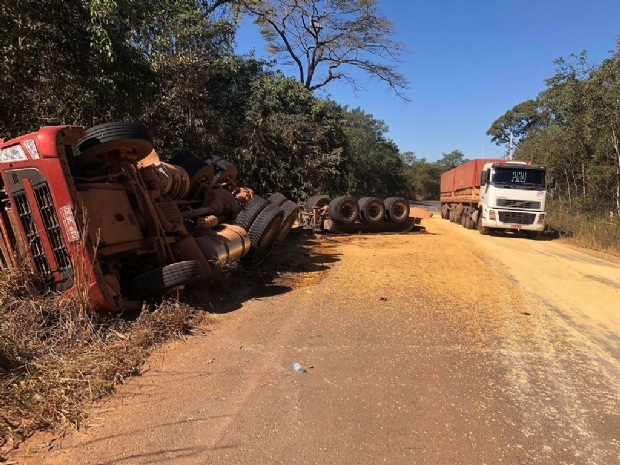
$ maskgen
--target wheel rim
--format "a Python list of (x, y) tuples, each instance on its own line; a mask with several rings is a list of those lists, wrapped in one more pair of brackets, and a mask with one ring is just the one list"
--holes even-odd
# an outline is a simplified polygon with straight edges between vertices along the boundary
[(344, 219), (351, 219), (355, 213), (355, 209), (349, 202), (345, 202), (347, 203), (342, 204), (339, 209), (339, 216)]
[(393, 208), (393, 212), (395, 217), (399, 218), (404, 215), (405, 210), (404, 206), (400, 203), (396, 203)]
[(381, 210), (378, 205), (374, 204), (372, 205), (371, 205), (368, 212), (370, 218), (375, 219), (381, 216)]

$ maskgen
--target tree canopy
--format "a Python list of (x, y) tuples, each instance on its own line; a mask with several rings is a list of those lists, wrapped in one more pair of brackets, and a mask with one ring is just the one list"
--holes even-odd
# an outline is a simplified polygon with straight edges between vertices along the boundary
[(556, 60), (556, 73), (546, 81), (547, 88), (541, 91), (535, 99), (518, 104), (493, 123), (488, 133), (497, 144), (506, 143), (506, 135), (511, 129), (518, 138), (515, 158), (530, 159), (546, 166), (549, 172), (558, 182), (554, 195), (556, 199), (566, 200), (571, 207), (584, 212), (608, 212), (613, 209), (620, 214), (620, 41), (608, 59), (599, 64), (590, 64), (585, 52)]
[[(359, 109), (349, 109), (332, 100), (317, 98), (310, 87), (277, 71), (278, 63), (268, 63), (252, 57), (234, 54), (234, 40), (240, 13), (261, 2), (254, 0), (37, 0), (8, 0), (0, 4), (0, 137), (12, 137), (36, 130), (42, 125), (75, 124), (90, 126), (109, 121), (129, 120), (142, 122), (151, 129), (158, 152), (165, 158), (182, 149), (188, 149), (200, 155), (215, 152), (239, 165), (240, 181), (262, 193), (279, 191), (296, 200), (315, 194), (399, 195), (411, 192), (398, 147), (385, 136), (387, 128), (383, 122)], [(380, 25), (391, 31), (389, 22), (378, 14), (375, 2), (366, 2), (367, 32)], [(329, 3), (328, 9), (350, 7), (353, 20), (364, 2), (345, 2)], [(322, 24), (326, 32), (331, 21), (344, 21), (344, 17), (325, 19)], [(368, 36), (367, 45), (372, 48), (374, 37)]]

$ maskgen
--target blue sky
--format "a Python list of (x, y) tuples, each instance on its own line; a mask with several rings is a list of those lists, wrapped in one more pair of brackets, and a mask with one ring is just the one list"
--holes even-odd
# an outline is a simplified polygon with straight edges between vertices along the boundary
[[(390, 93), (384, 85), (373, 82), (367, 84), (368, 91), (355, 93), (343, 83), (335, 83), (316, 96), (328, 96), (343, 105), (360, 108), (386, 123), (389, 128), (387, 136), (395, 142), (401, 151), (414, 151), (417, 157), (432, 161), (440, 158), (442, 153), (460, 149), (469, 158), (502, 156), (506, 148), (493, 145), (485, 134), (492, 122), (517, 103), (534, 97), (545, 88), (544, 80), (554, 74), (553, 60), (586, 50), (590, 61), (597, 63), (608, 57), (620, 33), (620, 1), (604, 0), (469, 0), (436, 1), (379, 0), (380, 9), (394, 24), (396, 40), (407, 44), (411, 53), (403, 56), (404, 63), (397, 68), (411, 82), (406, 94), (411, 101), (406, 104)], [(237, 35), (238, 53), (245, 53), (255, 47), (257, 56), (265, 56), (264, 43), (254, 24), (246, 20)], [(286, 74), (294, 76), (294, 70), (282, 68)]]

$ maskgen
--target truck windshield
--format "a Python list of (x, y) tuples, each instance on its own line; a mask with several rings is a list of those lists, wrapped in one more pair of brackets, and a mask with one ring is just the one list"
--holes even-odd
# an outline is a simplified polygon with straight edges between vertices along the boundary
[(545, 183), (545, 170), (510, 168), (496, 168), (492, 180), (492, 184), (501, 184), (510, 185), (515, 187), (520, 186), (525, 186), (543, 188)]

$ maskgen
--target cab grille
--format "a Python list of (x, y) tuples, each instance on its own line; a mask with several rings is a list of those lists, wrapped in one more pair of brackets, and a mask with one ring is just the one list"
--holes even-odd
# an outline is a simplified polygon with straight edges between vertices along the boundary
[(72, 270), (72, 265), (69, 253), (63, 236), (47, 182), (43, 182), (33, 187), (37, 205), (44, 223), (56, 263), (60, 271), (65, 271)]
[(539, 210), (541, 206), (541, 202), (537, 201), (516, 200), (508, 199), (497, 199), (497, 206), (500, 207), (516, 208), (529, 209)]
[(534, 223), (536, 216), (535, 214), (515, 211), (499, 211), (499, 218), (500, 222), (505, 223), (513, 224), (530, 225)]
[(33, 218), (30, 204), (26, 196), (25, 190), (13, 194), (16, 209), (20, 219), (23, 228), (26, 234), (27, 244), (30, 250), (36, 268), (39, 274), (46, 280), (51, 279), (51, 272), (49, 263), (44, 251), (42, 243)]

